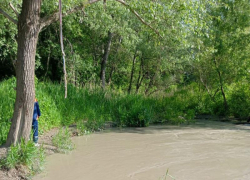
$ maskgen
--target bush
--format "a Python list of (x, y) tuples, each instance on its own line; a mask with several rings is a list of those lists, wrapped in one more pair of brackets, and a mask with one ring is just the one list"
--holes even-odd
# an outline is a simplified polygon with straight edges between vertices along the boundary
[(229, 100), (230, 111), (231, 115), (232, 115), (237, 118), (247, 118), (250, 114), (250, 100), (249, 95), (242, 89), (240, 89), (233, 92), (230, 99)]
[(144, 127), (148, 126), (150, 122), (153, 118), (153, 114), (151, 112), (153, 105), (154, 104), (149, 104), (147, 100), (140, 96), (138, 96), (130, 95), (123, 98), (120, 98), (114, 105), (112, 114), (113, 116), (114, 121), (116, 121), (120, 126), (137, 127)]

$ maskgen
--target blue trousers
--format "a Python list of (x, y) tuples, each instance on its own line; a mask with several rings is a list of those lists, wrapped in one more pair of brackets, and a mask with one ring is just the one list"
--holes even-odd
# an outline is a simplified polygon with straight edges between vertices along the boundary
[(36, 119), (34, 122), (34, 119), (32, 124), (33, 136), (33, 142), (37, 143), (38, 141), (38, 123)]

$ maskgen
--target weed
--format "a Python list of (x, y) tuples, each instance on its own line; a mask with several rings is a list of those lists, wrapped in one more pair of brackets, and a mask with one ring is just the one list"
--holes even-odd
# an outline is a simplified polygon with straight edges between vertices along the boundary
[(42, 146), (39, 148), (35, 147), (33, 142), (32, 141), (28, 141), (27, 143), (22, 139), (20, 143), (15, 146), (12, 145), (9, 149), (5, 158), (1, 159), (0, 164), (1, 164), (1, 168), (11, 169), (16, 167), (19, 165), (23, 165), (27, 167), (31, 171), (29, 172), (34, 174), (42, 169), (45, 159), (45, 154), (43, 146)]
[(86, 128), (88, 127), (85, 126), (83, 121), (78, 121), (76, 125), (77, 131), (79, 136), (89, 134), (92, 132)]
[(169, 177), (174, 180), (176, 179), (171, 175), (168, 173), (168, 169), (165, 174), (162, 178), (159, 178), (159, 180), (167, 180), (167, 177)]
[(57, 147), (57, 151), (62, 153), (66, 153), (74, 149), (75, 148), (73, 143), (71, 139), (71, 135), (67, 127), (65, 128), (61, 128), (58, 133), (58, 134), (55, 135), (52, 140), (53, 145)]

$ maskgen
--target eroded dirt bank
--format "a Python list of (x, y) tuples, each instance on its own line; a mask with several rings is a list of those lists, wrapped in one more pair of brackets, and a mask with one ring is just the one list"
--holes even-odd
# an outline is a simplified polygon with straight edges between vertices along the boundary
[[(198, 121), (195, 125), (183, 126), (179, 127), (175, 126), (152, 126), (148, 128), (136, 128), (108, 130), (103, 132), (81, 137), (76, 137), (72, 140), (76, 143), (76, 149), (70, 155), (55, 154), (47, 158), (47, 163), (45, 172), (35, 177), (34, 180), (159, 180), (167, 172), (177, 180), (250, 180), (250, 126), (239, 125), (235, 125), (227, 123), (206, 121)], [(165, 179), (172, 179), (170, 176)]]

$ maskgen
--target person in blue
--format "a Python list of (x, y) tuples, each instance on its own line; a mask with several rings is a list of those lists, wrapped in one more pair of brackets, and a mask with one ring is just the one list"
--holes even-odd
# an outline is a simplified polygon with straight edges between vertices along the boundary
[(33, 119), (32, 123), (33, 135), (33, 141), (35, 144), (35, 146), (39, 146), (38, 141), (38, 120), (41, 115), (41, 114), (38, 102), (36, 98), (35, 99), (34, 106)]

